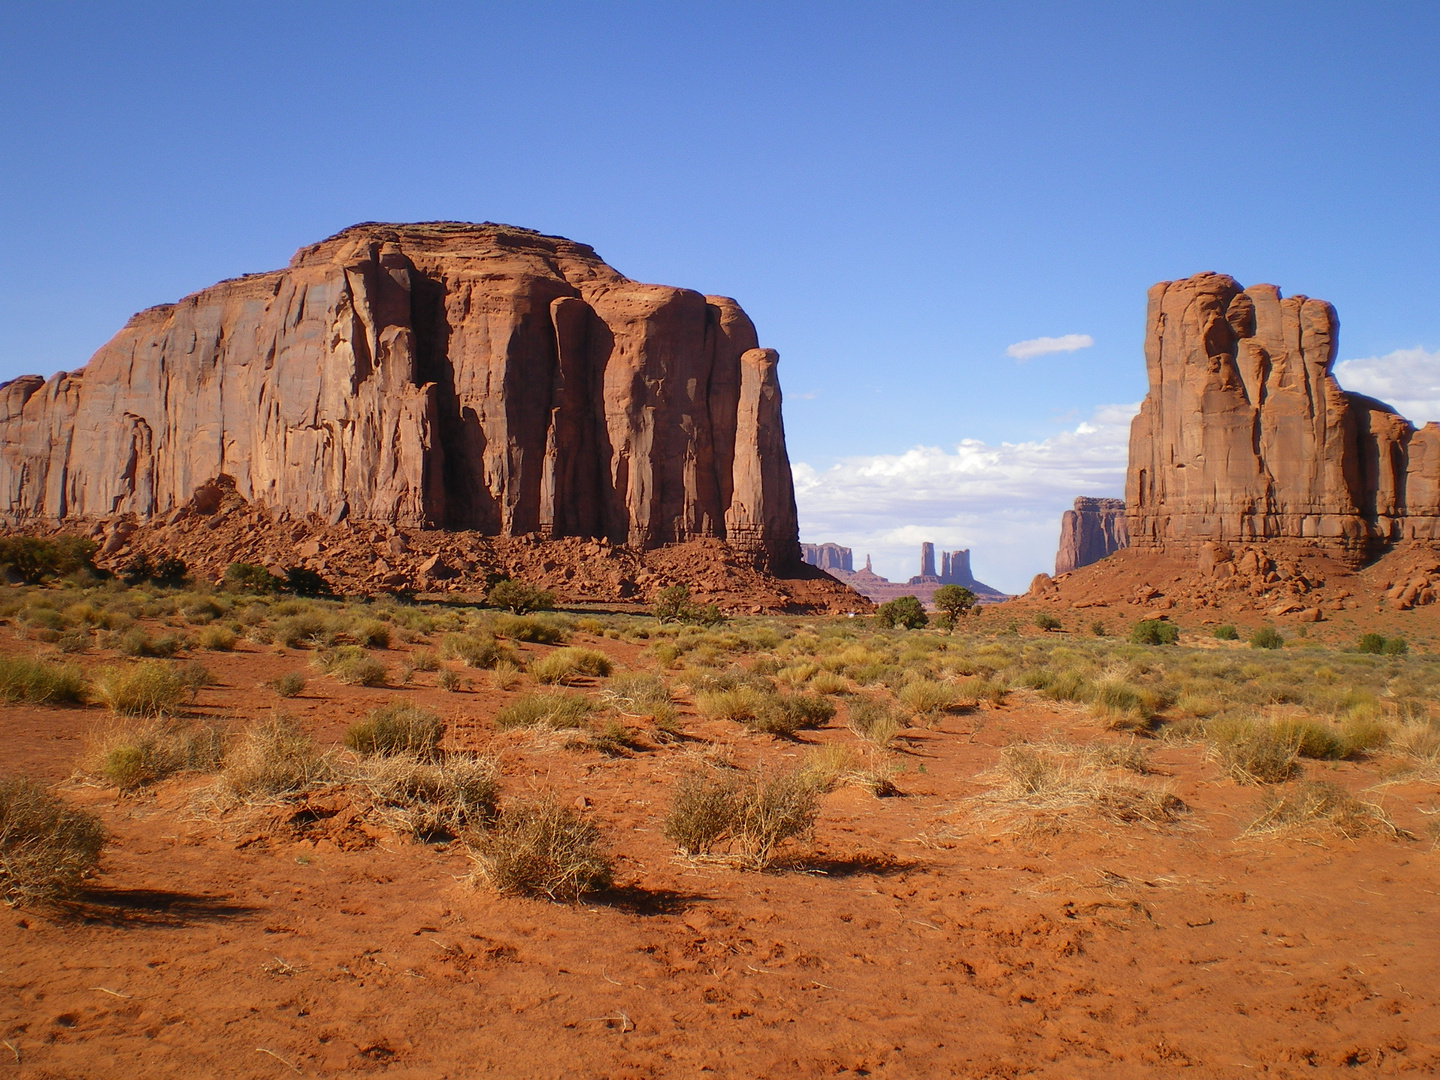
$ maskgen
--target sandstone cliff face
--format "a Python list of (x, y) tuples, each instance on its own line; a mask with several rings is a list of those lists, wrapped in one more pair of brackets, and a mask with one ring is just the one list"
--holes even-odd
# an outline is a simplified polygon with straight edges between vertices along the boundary
[(1375, 546), (1403, 539), (1440, 538), (1440, 428), (1431, 423), (1418, 430), (1383, 404), (1342, 390), (1332, 376), (1339, 322), (1330, 304), (1300, 296), (1283, 298), (1273, 285), (1242, 287), (1229, 276), (1206, 273), (1181, 281), (1159, 283), (1150, 290), (1145, 345), (1149, 392), (1132, 426), (1126, 498), (1130, 544), (1139, 547), (1304, 538), (1359, 558)]
[(801, 557), (803, 561), (822, 570), (838, 569), (848, 572), (854, 572), (852, 549), (833, 543), (801, 544)]
[(1056, 576), (1091, 564), (1129, 545), (1124, 499), (1077, 497), (1073, 509), (1063, 513), (1055, 569)]
[(581, 244), (503, 225), (359, 225), (299, 252), (284, 270), (229, 281), (137, 315), (79, 371), (44, 380), (29, 376), (0, 387), (0, 508), (12, 522), (41, 518), (155, 517), (177, 511), (211, 478), (232, 476), (239, 496), (291, 514), (519, 535), (602, 537), (639, 548), (703, 537), (719, 537), (777, 569), (798, 560), (795, 510), (774, 351), (759, 348), (754, 327), (734, 300), (630, 281)]

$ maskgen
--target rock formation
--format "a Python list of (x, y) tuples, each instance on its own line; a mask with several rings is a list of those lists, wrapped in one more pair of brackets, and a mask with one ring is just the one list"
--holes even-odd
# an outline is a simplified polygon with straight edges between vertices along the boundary
[(907, 582), (895, 582), (874, 573), (868, 554), (863, 571), (854, 572), (831, 568), (828, 573), (876, 603), (911, 594), (928, 606), (935, 590), (944, 584), (956, 584), (970, 589), (981, 602), (991, 603), (1006, 599), (1007, 595), (975, 579), (970, 569), (970, 553), (968, 549), (941, 553), (941, 573), (935, 573), (935, 553), (933, 543), (927, 542), (921, 546), (921, 574), (910, 578)]
[(1301, 296), (1283, 298), (1273, 285), (1241, 286), (1229, 276), (1203, 272), (1186, 280), (1156, 284), (1149, 292), (1145, 346), (1149, 392), (1132, 426), (1126, 500), (1130, 545), (1149, 549), (1196, 548), (1206, 542), (1307, 541), (1359, 561), (1396, 540), (1440, 538), (1440, 426), (1428, 424), (1419, 430), (1382, 403), (1342, 390), (1330, 373), (1337, 346), (1338, 320), (1331, 304)]
[(823, 570), (840, 570), (854, 573), (852, 549), (832, 543), (801, 544), (801, 557), (804, 562)]
[(595, 537), (641, 549), (699, 538), (720, 538), (764, 565), (784, 570), (798, 559), (795, 503), (783, 431), (775, 351), (759, 348), (754, 327), (734, 300), (628, 280), (579, 243), (495, 224), (358, 225), (298, 252), (286, 269), (231, 280), (137, 315), (78, 372), (16, 379), (0, 388), (0, 510), (10, 522), (128, 517), (142, 522), (184, 514), (198, 490), (215, 481), (283, 515), (520, 535)]
[(1063, 513), (1055, 568), (1056, 576), (1093, 563), (1129, 545), (1124, 499), (1082, 497), (1075, 498), (1074, 508)]

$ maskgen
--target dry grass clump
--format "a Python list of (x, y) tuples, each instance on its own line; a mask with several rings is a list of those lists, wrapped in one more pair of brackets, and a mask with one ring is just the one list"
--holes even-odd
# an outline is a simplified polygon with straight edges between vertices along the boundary
[(757, 686), (753, 681), (728, 686), (724, 680), (716, 680), (719, 688), (696, 694), (697, 708), (706, 718), (729, 720), (740, 723), (756, 731), (777, 735), (788, 736), (803, 728), (821, 726), (832, 719), (837, 709), (834, 704), (818, 694), (803, 692), (780, 694), (767, 684)]
[(374, 687), (387, 685), (390, 670), (385, 664), (366, 653), (363, 648), (352, 644), (325, 650), (315, 656), (315, 664), (322, 671), (344, 684)]
[(334, 778), (334, 768), (330, 756), (318, 750), (312, 738), (291, 718), (282, 715), (252, 723), (230, 745), (216, 788), (218, 794), (230, 801), (244, 802), (293, 794)]
[(445, 725), (434, 712), (409, 703), (398, 702), (371, 709), (363, 720), (351, 725), (344, 734), (343, 742), (346, 747), (362, 755), (409, 755), (422, 760), (432, 760), (438, 755), (440, 742), (445, 732)]
[(299, 672), (291, 672), (279, 676), (271, 680), (268, 685), (279, 696), (283, 698), (296, 698), (305, 690), (307, 680)]
[[(306, 609), (301, 605), (301, 610), (276, 620), (269, 630), (274, 640), (290, 648), (311, 647), (323, 647), (333, 645), (339, 635), (339, 630), (330, 619), (320, 612)], [(287, 603), (276, 606), (276, 612), (292, 611), (292, 605)]]
[(613, 670), (613, 662), (603, 652), (576, 647), (564, 647), (530, 663), (529, 672), (537, 681), (547, 684), (569, 684), (582, 677), (608, 677)]
[(57, 665), (21, 656), (0, 656), (0, 699), (10, 702), (26, 702), (34, 704), (49, 704), (78, 701), (84, 695), (85, 683), (80, 669), (73, 665)]
[(1303, 774), (1297, 740), (1277, 731), (1274, 725), (1246, 718), (1222, 718), (1206, 723), (1205, 730), (1211, 751), (1231, 778), (1241, 783), (1260, 784), (1282, 783)]
[(591, 708), (591, 701), (584, 694), (561, 692), (540, 692), (525, 695), (505, 706), (497, 712), (493, 722), (498, 730), (524, 727), (575, 728), (582, 726)]
[(1327, 781), (1307, 781), (1282, 789), (1273, 789), (1262, 797), (1258, 815), (1245, 832), (1252, 834), (1316, 831), (1336, 833), (1350, 839), (1372, 834), (1399, 836), (1401, 832), (1378, 805), (1359, 800), (1340, 785)]
[(107, 834), (96, 815), (67, 805), (40, 785), (24, 777), (0, 778), (0, 899), (10, 906), (61, 899), (75, 892), (85, 877), (96, 868)]
[(821, 789), (816, 786), (814, 774), (807, 776), (803, 769), (781, 770), (756, 769), (745, 775), (711, 768), (692, 771), (681, 778), (664, 825), (664, 833), (685, 855), (712, 856), (720, 846), (726, 849), (723, 860), (747, 869), (763, 870), (773, 863), (777, 849), (789, 841), (802, 839), (812, 833)]
[(1053, 831), (1076, 826), (1086, 819), (1100, 818), (1117, 822), (1160, 826), (1172, 823), (1189, 808), (1165, 788), (1132, 779), (1125, 774), (1134, 772), (1133, 759), (1126, 753), (1114, 764), (1104, 754), (1062, 745), (1037, 746), (1019, 743), (1004, 747), (994, 777), (998, 781), (996, 789), (975, 797), (974, 801), (986, 809), (986, 816), (998, 818), (1008, 825)]
[(613, 867), (597, 827), (552, 795), (513, 801), (504, 807), (490, 830), (477, 836), (471, 850), (479, 874), (494, 888), (503, 893), (548, 897), (553, 900), (576, 901), (583, 894), (608, 888), (613, 880)]
[(678, 711), (673, 703), (670, 688), (663, 679), (653, 674), (637, 672), (615, 676), (600, 695), (602, 701), (616, 710), (620, 715), (635, 718), (649, 718), (660, 732), (668, 736), (677, 736), (679, 732)]
[(517, 641), (541, 644), (558, 644), (563, 642), (567, 635), (565, 628), (554, 621), (527, 616), (504, 614), (491, 617), (490, 626), (495, 635)]
[(367, 814), (389, 828), (426, 840), (453, 838), (467, 828), (482, 826), (495, 817), (501, 773), (494, 762), (484, 757), (461, 755), (426, 757), (404, 752), (370, 758), (360, 765), (353, 780), (365, 796)]
[(878, 698), (857, 698), (849, 702), (847, 724), (851, 731), (879, 749), (886, 749), (904, 726), (901, 719), (889, 702)]
[(234, 631), (225, 626), (212, 624), (204, 627), (196, 636), (196, 643), (202, 648), (213, 651), (232, 651), (237, 644), (238, 636)]
[(440, 670), (440, 654), (434, 650), (426, 648), (418, 648), (410, 652), (408, 660), (410, 666), (414, 671), (431, 672)]
[(95, 673), (92, 685), (93, 697), (117, 714), (137, 716), (158, 716), (172, 712), (181, 702), (193, 694), (193, 685), (176, 666), (151, 659), (132, 665), (102, 667)]
[(391, 647), (392, 635), (391, 627), (378, 619), (368, 618), (353, 621), (345, 631), (346, 636), (357, 645), (368, 648), (388, 649)]
[(940, 714), (958, 705), (961, 701), (955, 684), (920, 678), (906, 683), (899, 688), (896, 697), (911, 713), (928, 723), (933, 723)]
[(472, 634), (450, 633), (444, 635), (441, 640), (440, 654), (444, 659), (461, 659), (467, 666), (479, 669), (494, 669), (503, 662), (519, 668), (519, 657), (511, 647), (501, 644), (490, 633)]
[(128, 793), (181, 772), (210, 772), (218, 768), (224, 756), (226, 737), (223, 728), (216, 723), (183, 721), (164, 718), (155, 718), (139, 723), (123, 723), (98, 729), (89, 735), (81, 758), (80, 772), (113, 786), (123, 793)]
[(1139, 685), (1118, 677), (1107, 677), (1095, 682), (1090, 700), (1092, 713), (1103, 720), (1107, 729), (1118, 731), (1144, 731), (1153, 728), (1159, 712), (1167, 703), (1163, 694), (1151, 687)]

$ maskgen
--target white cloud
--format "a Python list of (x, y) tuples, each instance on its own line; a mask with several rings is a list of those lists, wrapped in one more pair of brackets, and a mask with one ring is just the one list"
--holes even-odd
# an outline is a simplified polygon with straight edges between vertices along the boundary
[(1334, 373), (1343, 388), (1382, 400), (1416, 424), (1440, 420), (1440, 351), (1432, 352), (1418, 348), (1397, 350), (1383, 356), (1343, 361), (1334, 366)]
[(1087, 334), (1069, 334), (1059, 337), (1041, 337), (1020, 342), (1009, 345), (1006, 350), (1007, 355), (1019, 361), (1024, 361), (1043, 355), (1059, 352), (1071, 352), (1093, 346), (1093, 338)]
[(919, 544), (931, 540), (939, 550), (972, 549), (972, 569), (979, 580), (1007, 592), (1023, 591), (1035, 573), (1053, 571), (1061, 514), (1078, 495), (1119, 496), (1123, 492), (1130, 422), (1139, 405), (1101, 406), (1089, 420), (1044, 440), (994, 445), (966, 439), (951, 449), (918, 446), (902, 454), (850, 457), (821, 472), (802, 462), (793, 466), (802, 540), (809, 542), (834, 542), (854, 548), (857, 569), (871, 553), (876, 572), (900, 582), (919, 572)]

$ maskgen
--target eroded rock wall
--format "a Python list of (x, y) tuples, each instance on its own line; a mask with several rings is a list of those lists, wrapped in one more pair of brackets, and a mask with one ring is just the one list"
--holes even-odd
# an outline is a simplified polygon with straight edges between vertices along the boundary
[(1129, 545), (1124, 499), (1076, 497), (1073, 509), (1063, 512), (1055, 569), (1056, 576), (1091, 564)]
[(1145, 346), (1149, 392), (1132, 426), (1126, 496), (1129, 543), (1138, 547), (1303, 539), (1362, 558), (1379, 546), (1403, 539), (1440, 537), (1440, 429), (1431, 423), (1419, 431), (1384, 404), (1342, 390), (1331, 374), (1338, 339), (1338, 319), (1331, 304), (1301, 296), (1284, 297), (1270, 284), (1244, 288), (1227, 275), (1208, 273), (1154, 286), (1149, 293)]
[(722, 538), (775, 569), (798, 561), (796, 518), (774, 351), (759, 348), (754, 326), (733, 299), (629, 281), (582, 244), (505, 226), (431, 223), (357, 226), (298, 252), (287, 269), (229, 281), (137, 315), (79, 371), (44, 380), (28, 376), (0, 387), (0, 508), (10, 520), (165, 516), (182, 508), (209, 479), (228, 475), (241, 497), (290, 514), (480, 531), (488, 534), (599, 537), (640, 548), (704, 537)]

